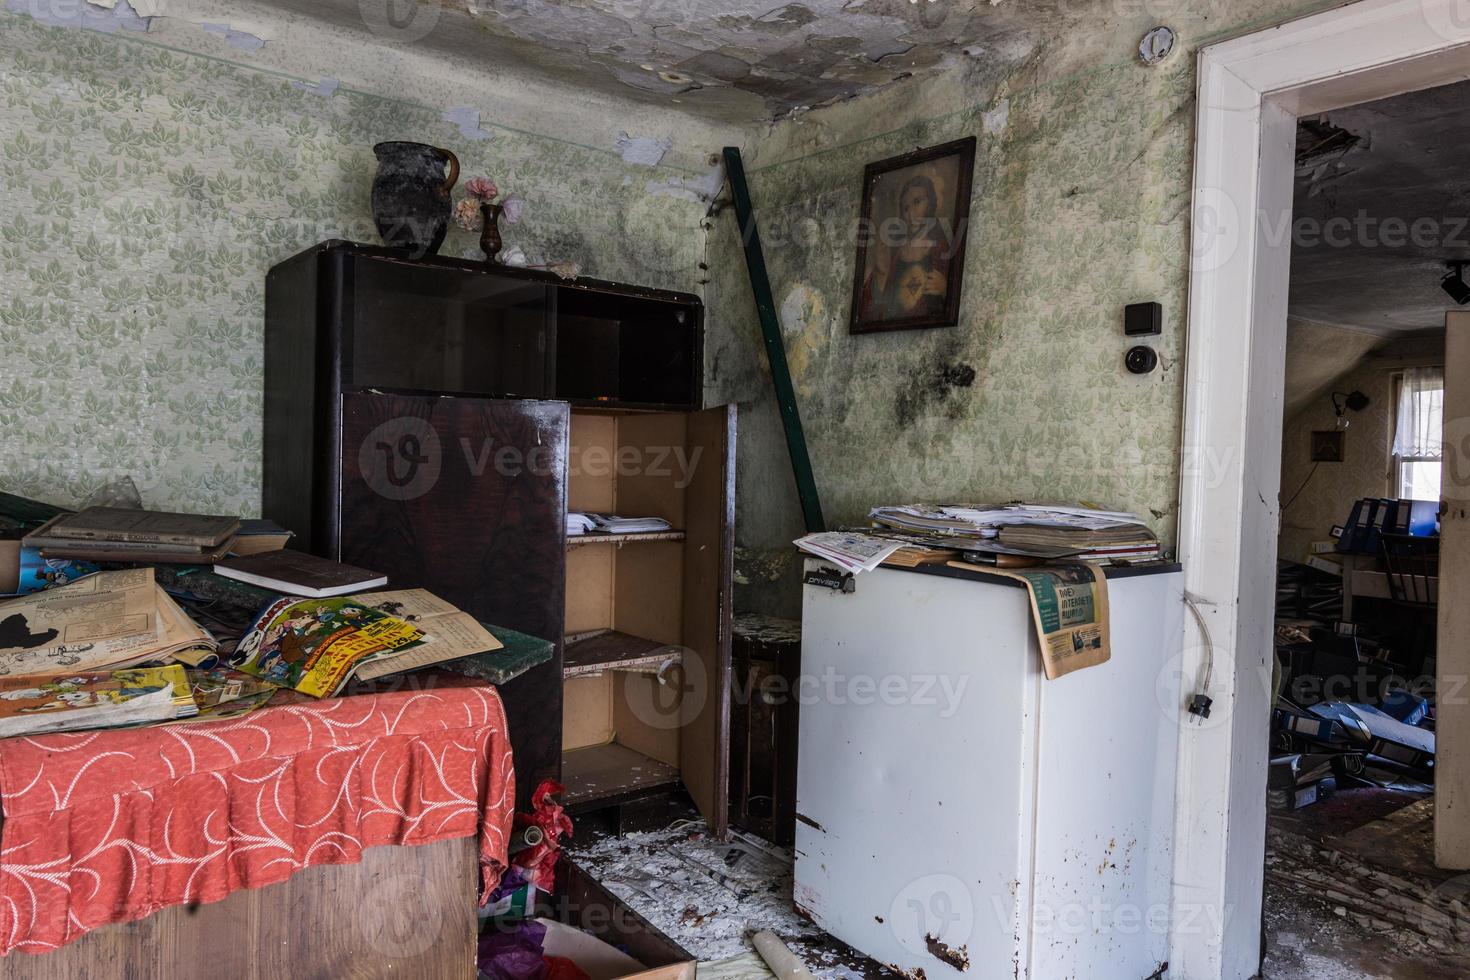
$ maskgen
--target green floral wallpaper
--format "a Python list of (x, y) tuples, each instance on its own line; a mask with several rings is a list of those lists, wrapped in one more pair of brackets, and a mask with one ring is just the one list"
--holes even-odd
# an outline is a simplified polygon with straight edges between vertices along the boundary
[[(410, 138), (451, 148), (463, 159), (464, 175), (487, 174), (528, 201), (521, 224), (505, 229), (505, 239), (534, 258), (577, 261), (588, 275), (680, 289), (697, 289), (702, 205), (646, 191), (645, 182), (670, 175), (627, 165), (616, 155), (545, 137), (497, 130), (494, 140), (468, 141), (436, 110), (340, 89), (330, 98), (297, 88), (289, 78), (163, 48), (141, 39), (43, 27), (26, 17), (0, 12), (0, 372), (0, 489), (72, 504), (112, 478), (132, 475), (150, 506), (254, 514), (259, 509), (263, 282), (270, 265), (327, 237), (376, 241), (369, 210), (375, 141)], [(480, 256), (472, 236), (454, 228), (442, 252)]]
[[(752, 167), (752, 194), (761, 212), (766, 255), (828, 525), (863, 522), (872, 505), (915, 501), (1082, 500), (1141, 513), (1172, 546), (1177, 496), (1187, 272), (1193, 82), (1191, 63), (1184, 58), (1162, 71), (1125, 63), (1012, 93), (1004, 101), (916, 112), (898, 130), (813, 149)], [(855, 244), (850, 230), (858, 217), (864, 164), (972, 134), (979, 139), (959, 326), (856, 336), (848, 332)], [(711, 374), (717, 397), (744, 402), (739, 480), (742, 606), (793, 613), (795, 557), (789, 543), (802, 529), (733, 222), (712, 235), (708, 303), (714, 323)], [(1123, 305), (1149, 299), (1163, 303), (1165, 332), (1148, 340), (1159, 352), (1160, 368), (1142, 378), (1124, 371)]]

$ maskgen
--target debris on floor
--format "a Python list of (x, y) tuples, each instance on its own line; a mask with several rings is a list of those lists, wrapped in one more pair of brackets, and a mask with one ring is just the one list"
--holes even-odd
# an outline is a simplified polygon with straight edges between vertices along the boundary
[(1436, 869), (1432, 859), (1432, 799), (1404, 791), (1369, 787), (1347, 790), (1327, 803), (1296, 812), (1272, 812), (1268, 822), (1266, 877), (1267, 980), (1333, 980), (1350, 978), (1416, 980), (1470, 975), (1470, 958), (1464, 953), (1470, 940), (1470, 877)]
[(786, 942), (818, 980), (859, 980), (889, 972), (831, 938), (796, 912), (792, 900), (792, 856), (790, 850), (738, 832), (726, 844), (712, 838), (704, 821), (679, 821), (665, 829), (638, 832), (568, 845), (579, 865), (658, 929), (700, 961), (700, 979), (743, 980), (771, 976), (752, 946), (753, 935), (767, 930)]

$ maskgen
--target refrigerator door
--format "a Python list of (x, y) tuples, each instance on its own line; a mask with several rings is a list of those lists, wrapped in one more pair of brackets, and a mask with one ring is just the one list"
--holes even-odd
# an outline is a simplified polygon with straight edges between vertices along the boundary
[(880, 569), (857, 576), (851, 595), (809, 584), (804, 595), (795, 900), (819, 924), (866, 955), (929, 980), (947, 976), (1134, 980), (1154, 974), (1167, 958), (1170, 925), (1175, 783), (1183, 697), (1179, 674), (1183, 609), (1178, 571), (1110, 578), (1111, 659), (1048, 682), (1044, 678), (1025, 591), (1016, 584)]
[(1039, 681), (1039, 651), (1031, 637), (1026, 593), (1020, 588), (880, 569), (859, 575), (852, 595), (810, 585), (804, 588), (795, 875), (795, 903), (825, 929), (865, 954), (905, 971), (922, 969), (927, 979), (1011, 975), (1016, 959), (1029, 857), (1022, 833), (1029, 834), (1035, 751), (1033, 716)]

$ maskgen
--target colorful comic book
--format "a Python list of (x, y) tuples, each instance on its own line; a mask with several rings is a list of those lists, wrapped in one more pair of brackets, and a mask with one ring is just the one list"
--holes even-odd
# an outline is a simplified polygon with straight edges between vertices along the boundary
[(361, 597), (335, 597), (316, 599), (285, 597), (267, 604), (230, 657), (230, 667), (317, 698), (335, 695), (363, 663), (421, 641), (426, 634), (411, 623), (389, 615), (361, 601)]
[(184, 669), (176, 664), (162, 667), (142, 668), (52, 676), (14, 676), (0, 678), (0, 737), (97, 728), (117, 727), (173, 720), (198, 713)]
[(266, 680), (222, 666), (207, 669), (185, 669), (193, 698), (198, 707), (198, 714), (185, 720), (189, 722), (211, 721), (240, 717), (264, 705), (280, 688)]

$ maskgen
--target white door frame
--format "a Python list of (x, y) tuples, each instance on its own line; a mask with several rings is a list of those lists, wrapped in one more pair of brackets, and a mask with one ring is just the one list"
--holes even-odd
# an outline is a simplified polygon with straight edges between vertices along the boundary
[(1184, 980), (1244, 980), (1255, 975), (1259, 962), (1274, 593), (1295, 129), (1297, 117), (1470, 77), (1470, 0), (1364, 0), (1200, 50), (1179, 544), (1187, 588), (1208, 626), (1208, 638), (1190, 621), (1182, 664), (1187, 698), (1205, 680), (1207, 658), (1213, 657), (1211, 718), (1185, 720), (1179, 763), (1170, 976)]

